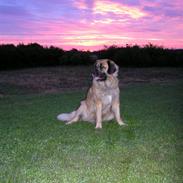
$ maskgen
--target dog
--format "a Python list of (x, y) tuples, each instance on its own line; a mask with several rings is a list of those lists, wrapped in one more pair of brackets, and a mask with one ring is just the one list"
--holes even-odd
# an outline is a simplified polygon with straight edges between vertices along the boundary
[(86, 98), (85, 100), (81, 101), (80, 105), (77, 109), (70, 113), (63, 113), (58, 115), (56, 119), (67, 122), (66, 124), (71, 124), (76, 122), (80, 120), (89, 122), (96, 123), (96, 127), (94, 128), (98, 129), (102, 128), (102, 121), (107, 121), (111, 120), (115, 118), (118, 124), (121, 125), (125, 125), (120, 115), (120, 92), (118, 82), (118, 72), (119, 68), (115, 62), (109, 59), (99, 59), (101, 60), (97, 60), (94, 66), (94, 71), (92, 75), (93, 77), (92, 84), (87, 93)]

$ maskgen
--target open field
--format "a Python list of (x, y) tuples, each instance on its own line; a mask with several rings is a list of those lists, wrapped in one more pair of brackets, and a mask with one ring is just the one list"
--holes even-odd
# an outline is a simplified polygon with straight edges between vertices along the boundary
[[(15, 183), (24, 182), (29, 183), (121, 183), (182, 183), (183, 177), (183, 125), (182, 121), (183, 97), (183, 83), (181, 69), (144, 70), (138, 69), (134, 72), (131, 70), (123, 70), (124, 75), (120, 72), (120, 77), (125, 84), (121, 83), (121, 111), (124, 119), (128, 126), (124, 127), (119, 126), (114, 120), (108, 123), (104, 123), (102, 130), (95, 130), (94, 125), (85, 122), (81, 122), (68, 126), (63, 123), (56, 120), (56, 115), (62, 112), (70, 111), (78, 105), (80, 100), (85, 96), (85, 88), (88, 84), (88, 72), (80, 73), (81, 83), (86, 81), (86, 86), (83, 87), (83, 91), (64, 92), (64, 88), (59, 85), (58, 89), (54, 88), (54, 78), (59, 78), (69, 76), (68, 72), (60, 73), (60, 68), (58, 68), (60, 75), (57, 77), (57, 68), (43, 69), (28, 70), (4, 72), (0, 73), (1, 90), (0, 105), (0, 182)], [(40, 88), (36, 80), (37, 87), (33, 87), (31, 82), (33, 78), (40, 78)], [(75, 71), (71, 72), (72, 76), (77, 73), (75, 68), (68, 68)], [(53, 85), (50, 90), (44, 88), (48, 84)], [(123, 76), (132, 77), (130, 82)], [(33, 75), (29, 80), (29, 70)], [(153, 73), (163, 73), (159, 75)]]
[[(49, 93), (55, 93), (67, 91), (70, 91), (71, 88), (76, 91), (81, 90), (85, 91), (90, 84), (92, 79), (91, 74), (93, 67), (91, 66), (82, 66), (68, 67), (65, 66), (61, 67), (55, 67), (41, 68), (27, 69), (11, 71), (0, 71), (0, 96), (7, 95), (16, 94)], [(151, 83), (165, 84), (171, 82), (180, 81), (178, 80), (183, 80), (183, 68), (120, 68), (119, 75), (120, 83), (120, 87), (122, 87), (130, 84)]]

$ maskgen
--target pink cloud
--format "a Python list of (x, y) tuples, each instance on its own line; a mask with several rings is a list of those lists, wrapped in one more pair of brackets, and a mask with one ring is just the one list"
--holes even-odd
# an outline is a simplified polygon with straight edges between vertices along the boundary
[(73, 2), (74, 7), (75, 7), (79, 9), (88, 9), (88, 6), (86, 1), (84, 0), (78, 0)]
[[(0, 43), (24, 43), (37, 42), (44, 45), (53, 45), (62, 47), (65, 49), (75, 48), (84, 49), (96, 49), (101, 48), (105, 45), (113, 45), (138, 44), (143, 45), (149, 42), (167, 47), (179, 48), (183, 47), (183, 28), (181, 12), (182, 8), (180, 5), (181, 1), (176, 0), (175, 2), (167, 0), (164, 5), (158, 1), (149, 1), (141, 0), (139, 4), (130, 5), (121, 3), (123, 1), (101, 0), (96, 0), (91, 2), (86, 0), (80, 0), (76, 1), (72, 1), (69, 5), (65, 0), (65, 9), (61, 8), (61, 13), (56, 11), (52, 14), (46, 9), (44, 9), (44, 13), (40, 14), (41, 12), (31, 13), (32, 16), (27, 19), (22, 16), (15, 17), (12, 22), (12, 16), (8, 16), (7, 12), (5, 17), (1, 16), (0, 20), (4, 21), (1, 28)], [(26, 10), (26, 16), (30, 16), (30, 13)], [(59, 7), (59, 3), (57, 3), (57, 7), (55, 9)], [(68, 8), (75, 8), (71, 10)], [(55, 0), (57, 2), (61, 2), (56, 0)]]

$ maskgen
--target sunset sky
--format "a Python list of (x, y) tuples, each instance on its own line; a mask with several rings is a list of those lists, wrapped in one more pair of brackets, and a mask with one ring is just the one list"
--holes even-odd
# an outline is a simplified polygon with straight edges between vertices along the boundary
[(183, 48), (183, 0), (0, 0), (0, 44), (11, 43), (17, 44), (21, 43), (28, 44), (26, 43), (36, 42), (42, 45), (47, 46), (53, 45), (67, 50), (73, 48), (88, 50), (94, 50), (102, 48), (105, 45), (117, 45), (136, 44), (143, 45), (150, 42), (154, 44), (170, 48)]

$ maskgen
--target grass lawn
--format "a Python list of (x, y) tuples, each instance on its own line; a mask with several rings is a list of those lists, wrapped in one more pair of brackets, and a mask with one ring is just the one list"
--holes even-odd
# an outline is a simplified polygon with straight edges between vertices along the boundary
[(56, 117), (59, 113), (73, 110), (78, 105), (80, 100), (84, 97), (84, 93), (79, 92), (59, 94), (35, 95), (20, 95), (8, 96), (0, 98), (0, 183), (7, 183), (72, 183), (132, 183), (182, 183), (183, 179), (183, 122), (182, 118), (183, 100), (182, 84), (179, 82), (176, 83), (162, 84), (145, 84), (126, 86), (121, 92), (121, 110), (124, 119), (128, 126), (126, 127), (119, 127), (115, 121), (104, 123), (102, 130), (95, 130), (94, 125), (85, 122), (81, 122), (68, 126), (63, 123), (56, 120)]

